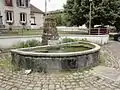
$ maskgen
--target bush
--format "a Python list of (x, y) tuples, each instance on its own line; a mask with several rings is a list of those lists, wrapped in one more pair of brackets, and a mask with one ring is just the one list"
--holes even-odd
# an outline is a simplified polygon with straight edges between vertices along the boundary
[(62, 41), (62, 43), (72, 42), (79, 41), (77, 39), (67, 38), (63, 38)]
[(62, 43), (72, 42), (81, 41), (88, 42), (86, 38), (80, 40), (78, 39), (67, 38), (63, 38), (61, 42)]
[(17, 44), (12, 46), (15, 48), (24, 48), (31, 47), (40, 46), (41, 45), (40, 41), (36, 40), (27, 40), (26, 42), (22, 41), (24, 42), (20, 42)]

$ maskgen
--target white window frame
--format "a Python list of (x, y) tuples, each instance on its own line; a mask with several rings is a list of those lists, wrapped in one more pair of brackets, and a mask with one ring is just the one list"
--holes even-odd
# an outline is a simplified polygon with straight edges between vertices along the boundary
[[(21, 12), (20, 15), (20, 23), (22, 23), (22, 24), (27, 22), (27, 14), (23, 12)], [(22, 13), (22, 17), (21, 19), (21, 15)], [(25, 18), (24, 16), (25, 14)]]
[(31, 25), (36, 25), (36, 22), (35, 17), (31, 17)]
[[(14, 18), (13, 17), (13, 11), (6, 11), (6, 22), (9, 23), (13, 23)], [(8, 18), (7, 16), (8, 13)]]

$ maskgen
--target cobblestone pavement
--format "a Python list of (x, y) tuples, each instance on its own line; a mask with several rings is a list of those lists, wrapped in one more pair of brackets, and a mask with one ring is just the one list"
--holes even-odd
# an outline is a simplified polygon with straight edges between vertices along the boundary
[(0, 90), (120, 90), (120, 84), (119, 82), (115, 82), (108, 79), (97, 77), (99, 76), (94, 76), (93, 74), (88, 71), (84, 71), (84, 72), (65, 73), (48, 74), (44, 74), (36, 73), (28, 75), (22, 75), (18, 74), (10, 73), (1, 72), (0, 75), (0, 86), (1, 86)]
[[(14, 73), (9, 71), (7, 71), (2, 68), (0, 70), (0, 90), (120, 90), (120, 82), (118, 81), (114, 81), (110, 79), (104, 77), (100, 77), (97, 75), (91, 72), (93, 70), (91, 69), (88, 71), (78, 72), (80, 71), (69, 72), (53, 73), (55, 74), (51, 73), (46, 74), (40, 73), (32, 73), (28, 75), (18, 73)], [(109, 44), (102, 47), (102, 52), (106, 57), (107, 58), (106, 61), (105, 66), (114, 68), (118, 70), (119, 70), (120, 67), (119, 62), (119, 57), (116, 59), (117, 54), (113, 53), (112, 49), (111, 49), (114, 42), (110, 42)], [(116, 43), (117, 43), (119, 48), (120, 48), (119, 43), (115, 42)]]
[(103, 46), (102, 49), (102, 53), (104, 54), (106, 61), (105, 62), (105, 66), (115, 68), (115, 69), (120, 70), (120, 42), (114, 41), (110, 41), (109, 44)]

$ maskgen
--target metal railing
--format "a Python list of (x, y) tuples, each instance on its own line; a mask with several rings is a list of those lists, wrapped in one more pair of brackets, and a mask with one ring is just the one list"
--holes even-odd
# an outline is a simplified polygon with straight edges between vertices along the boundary
[(109, 29), (107, 28), (91, 28), (90, 33), (92, 35), (104, 35), (109, 34)]

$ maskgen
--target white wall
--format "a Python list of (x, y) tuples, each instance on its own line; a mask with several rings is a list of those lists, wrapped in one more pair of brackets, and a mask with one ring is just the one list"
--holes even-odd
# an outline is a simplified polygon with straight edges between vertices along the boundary
[(61, 26), (57, 26), (57, 30), (60, 31), (78, 31), (79, 29), (79, 27), (71, 27)]
[(75, 27), (70, 27), (62, 26), (58, 26), (56, 27), (58, 31), (79, 31), (84, 33), (88, 33), (88, 29), (87, 28)]
[(87, 30), (88, 29), (85, 25), (84, 23), (84, 25), (77, 27), (71, 27), (61, 26), (57, 26), (57, 29), (60, 31), (74, 31), (83, 30)]
[[(17, 43), (23, 41), (34, 39), (41, 41), (41, 37), (39, 36), (1, 36), (0, 39), (0, 47), (3, 48), (8, 48), (12, 46), (12, 45)], [(104, 45), (104, 44), (108, 43), (109, 39), (109, 35), (65, 35), (67, 36), (62, 36), (61, 35), (60, 40), (63, 38), (70, 38), (82, 40), (87, 40), (95, 43), (98, 44)]]
[(60, 37), (63, 38), (70, 38), (74, 39), (85, 40), (96, 43), (97, 44), (103, 45), (108, 43), (109, 39), (109, 35), (69, 35), (71, 36), (67, 35), (67, 36)]
[(41, 40), (40, 36), (34, 36), (36, 37), (32, 36), (23, 36), (19, 37), (15, 36), (17, 37), (11, 36), (4, 36), (2, 37), (1, 35), (0, 40), (0, 48), (9, 48), (16, 44), (17, 44), (23, 41), (31, 40), (35, 39), (34, 40), (42, 41)]
[(5, 18), (4, 12), (5, 14), (4, 9), (4, 0), (0, 0), (0, 10), (1, 14), (3, 17), (3, 24), (5, 24), (4, 18)]

